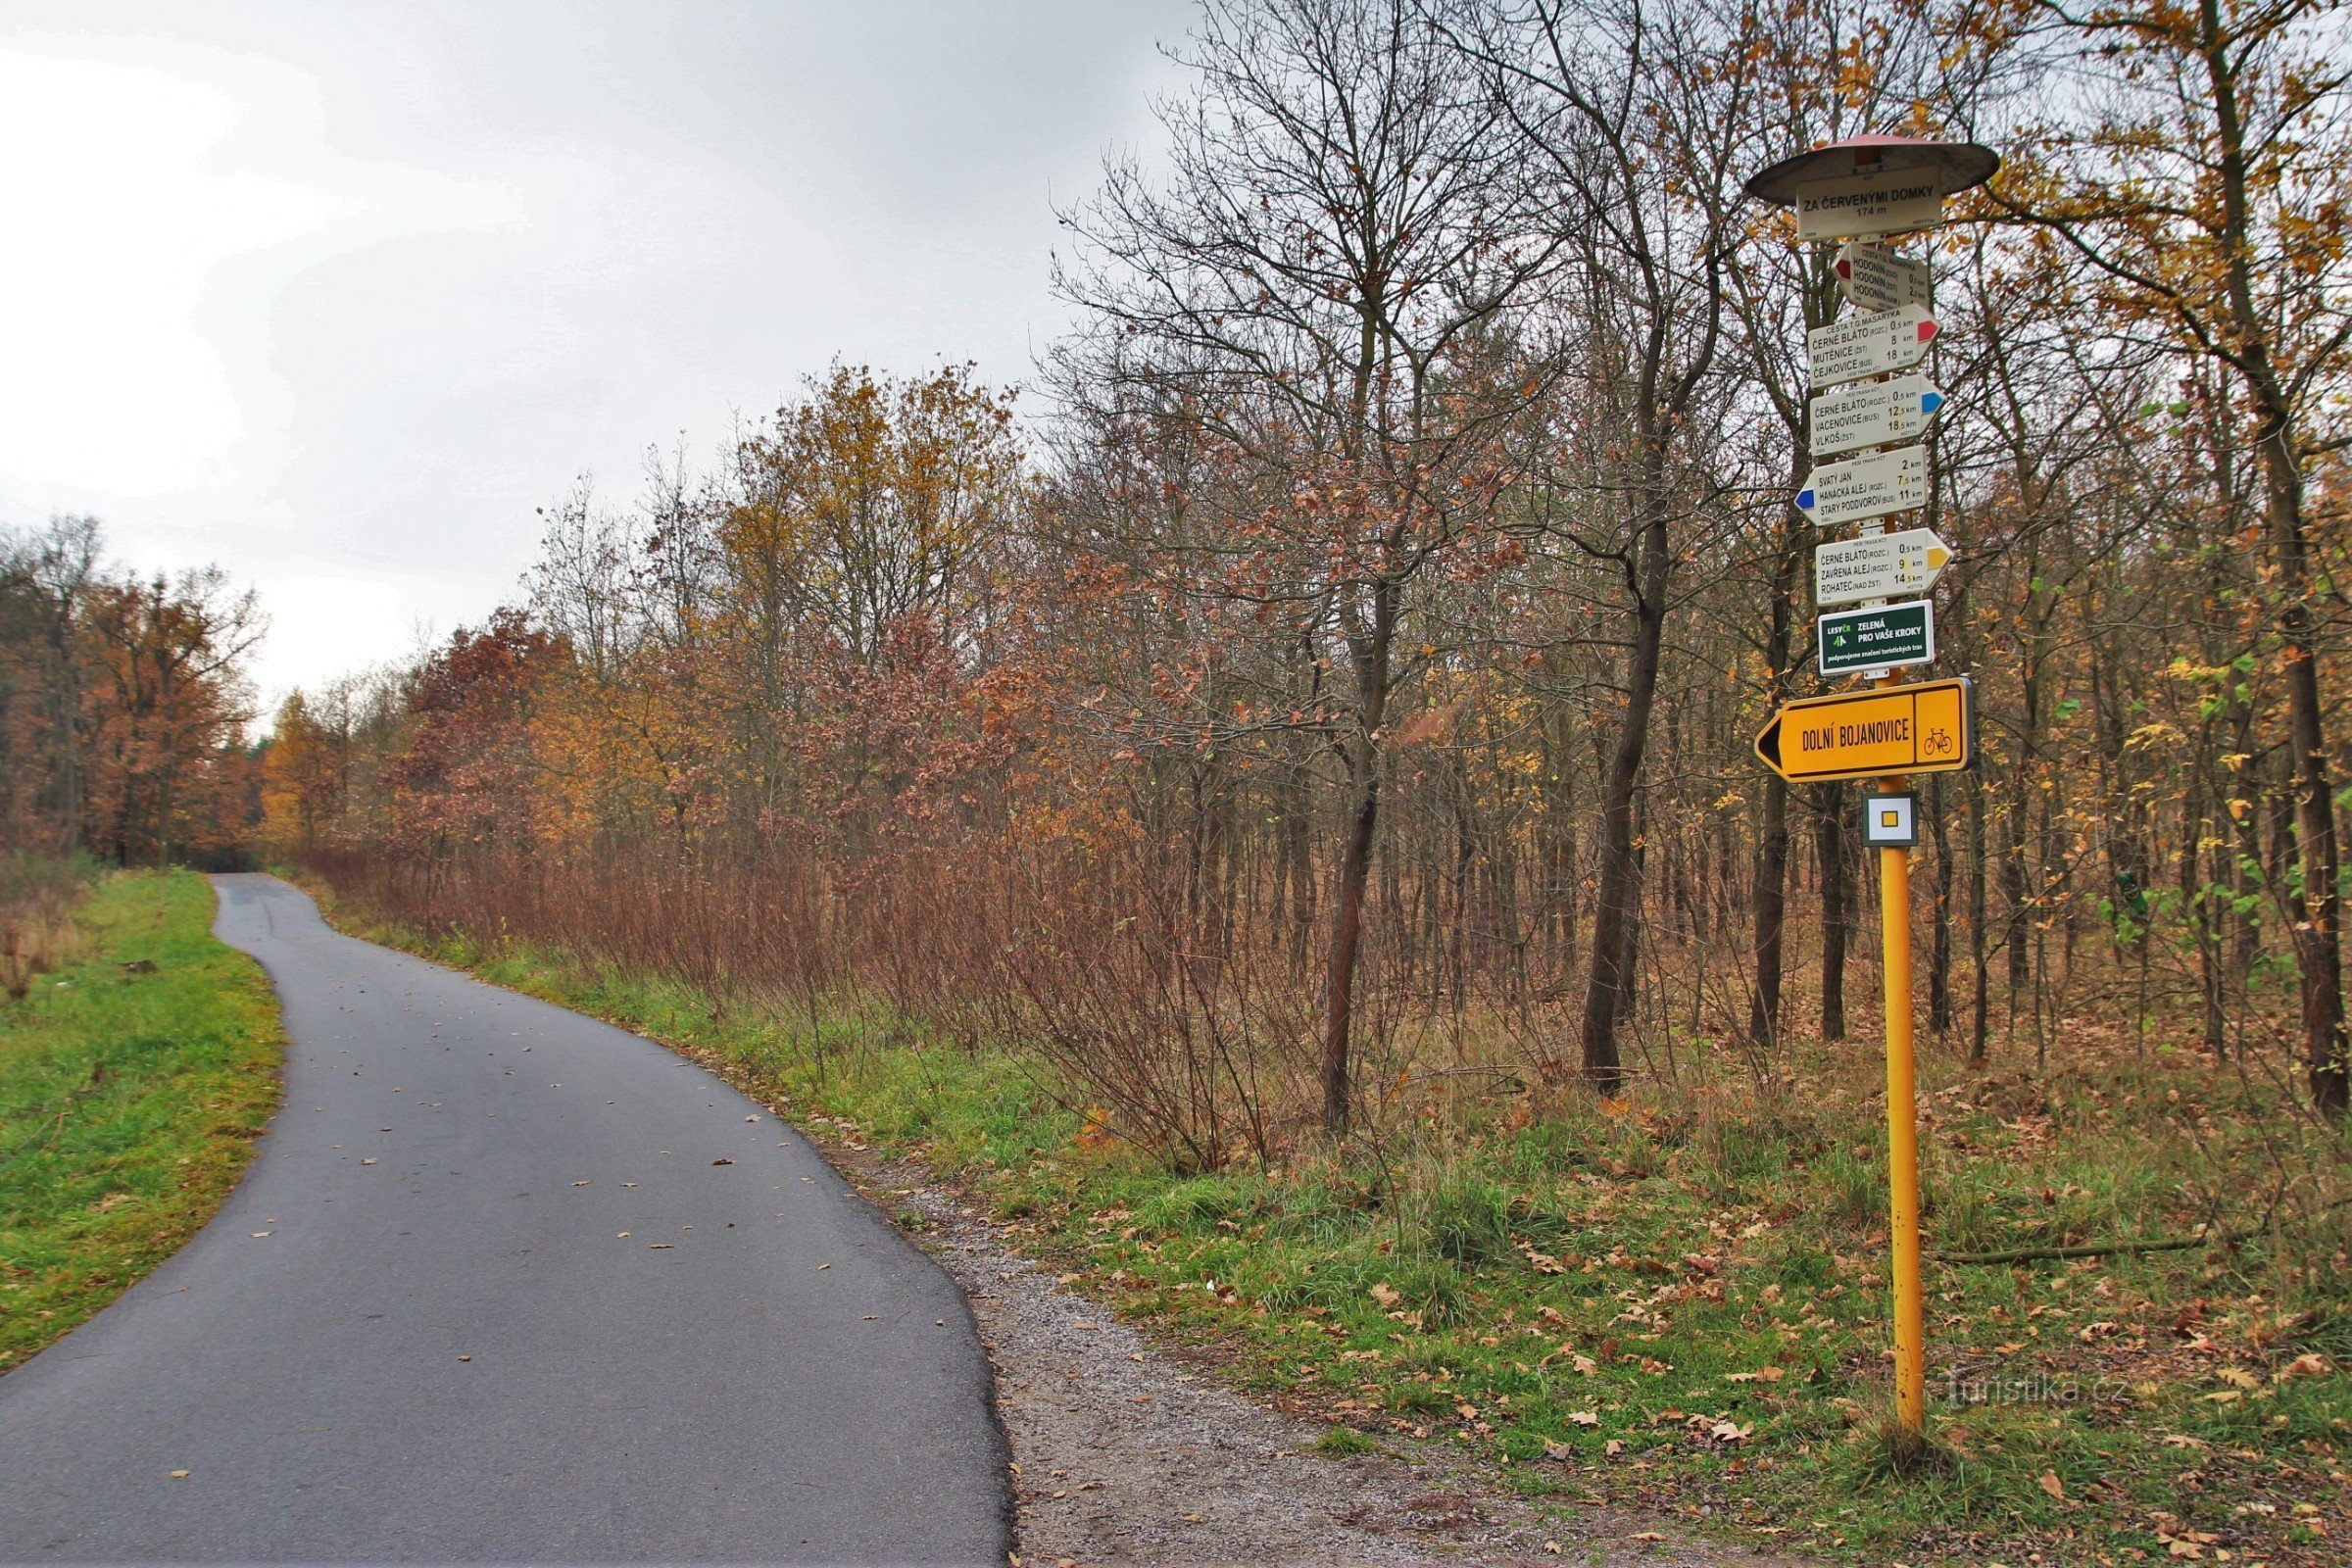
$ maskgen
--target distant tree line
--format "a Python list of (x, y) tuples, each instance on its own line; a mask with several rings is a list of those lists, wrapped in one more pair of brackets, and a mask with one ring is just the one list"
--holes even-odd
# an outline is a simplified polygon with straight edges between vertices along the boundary
[(67, 515), (37, 530), (0, 529), (0, 849), (47, 857), (82, 851), (121, 864), (218, 861), (240, 854), (255, 815), (244, 727), (254, 714), (243, 663), (263, 630), (254, 595), (234, 588), (217, 567), (145, 576), (105, 562), (97, 520)]

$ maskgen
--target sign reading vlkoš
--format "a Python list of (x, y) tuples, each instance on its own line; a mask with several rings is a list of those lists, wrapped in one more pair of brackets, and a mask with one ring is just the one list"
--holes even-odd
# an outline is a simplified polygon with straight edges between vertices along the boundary
[(1866, 238), (1901, 233), (1935, 226), (1941, 219), (1942, 180), (1940, 172), (1930, 167), (1899, 170), (1874, 170), (1844, 177), (1800, 184), (1794, 189), (1798, 240), (1803, 241)]
[(1753, 743), (1760, 760), (1790, 781), (1819, 781), (1963, 769), (1974, 763), (1973, 710), (1969, 680), (1958, 678), (1794, 701), (1780, 710)]
[(1794, 499), (1794, 508), (1819, 525), (1828, 526), (1925, 508), (1929, 497), (1928, 468), (1924, 447), (1912, 446), (1820, 466), (1811, 472), (1806, 485)]
[(1817, 619), (1818, 669), (1824, 676), (1882, 670), (1931, 662), (1936, 655), (1934, 603), (1922, 600), (1824, 614)]
[(1915, 374), (1841, 388), (1811, 400), (1808, 437), (1810, 453), (1819, 459), (1866, 447), (1888, 445), (1917, 438), (1943, 406), (1945, 396), (1923, 375)]
[(1873, 375), (1909, 369), (1921, 362), (1938, 328), (1925, 309), (1910, 305), (1895, 310), (1866, 314), (1807, 331), (1810, 390), (1818, 391)]
[(1815, 551), (1816, 602), (1825, 607), (1922, 594), (1931, 589), (1951, 558), (1950, 548), (1930, 528), (1915, 528), (1888, 534), (1874, 534), (1819, 545)]
[(1910, 306), (1932, 308), (1931, 269), (1925, 262), (1904, 258), (1880, 245), (1855, 240), (1840, 247), (1835, 265), (1840, 291), (1858, 310), (1880, 312)]

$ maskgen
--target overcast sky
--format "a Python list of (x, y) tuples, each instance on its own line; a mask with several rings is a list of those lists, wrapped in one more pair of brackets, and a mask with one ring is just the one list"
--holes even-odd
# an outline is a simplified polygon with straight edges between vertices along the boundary
[(24, 526), (62, 510), (100, 515), (116, 556), (146, 569), (217, 562), (260, 589), (273, 627), (256, 672), (267, 695), (401, 654), (510, 598), (538, 538), (534, 511), (591, 470), (602, 488), (631, 493), (649, 442), (715, 449), (739, 413), (761, 414), (836, 357), (905, 373), (969, 358), (992, 382), (1020, 381), (1067, 317), (1047, 290), (1053, 211), (1091, 190), (1105, 151), (1152, 142), (1148, 98), (1177, 79), (1153, 45), (1182, 39), (1190, 0), (467, 0), (464, 3), (9, 0), (0, 48), (0, 520)]

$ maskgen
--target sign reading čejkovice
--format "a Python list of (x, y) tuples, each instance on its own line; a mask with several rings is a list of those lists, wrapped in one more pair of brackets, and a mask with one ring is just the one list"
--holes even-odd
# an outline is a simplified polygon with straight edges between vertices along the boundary
[(1924, 359), (1938, 327), (1927, 311), (1917, 306), (1867, 314), (1807, 331), (1810, 389), (1818, 391), (1874, 375), (1910, 369)]

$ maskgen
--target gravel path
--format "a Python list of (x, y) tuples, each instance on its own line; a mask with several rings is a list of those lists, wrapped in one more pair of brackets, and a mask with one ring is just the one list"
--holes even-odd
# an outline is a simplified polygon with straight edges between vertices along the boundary
[(1015, 1457), (1018, 1551), (1024, 1566), (1273, 1564), (1306, 1568), (1580, 1564), (1799, 1566), (1795, 1559), (1680, 1540), (1674, 1523), (1619, 1509), (1581, 1507), (1551, 1516), (1496, 1487), (1494, 1474), (1434, 1443), (1386, 1445), (1389, 1452), (1337, 1459), (1307, 1449), (1329, 1428), (1286, 1417), (1218, 1386), (1183, 1358), (1133, 1331), (1014, 1250), (996, 1227), (914, 1166), (881, 1161), (853, 1143), (821, 1140), (818, 1147), (887, 1210), (919, 1212), (926, 1224), (920, 1238), (965, 1290), (997, 1372), (997, 1405)]

